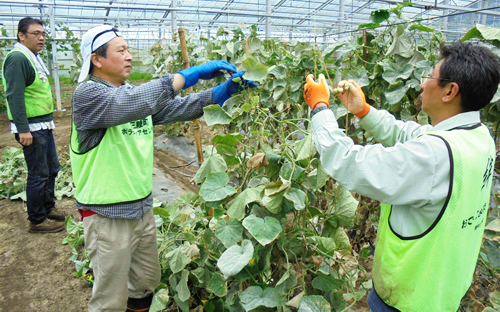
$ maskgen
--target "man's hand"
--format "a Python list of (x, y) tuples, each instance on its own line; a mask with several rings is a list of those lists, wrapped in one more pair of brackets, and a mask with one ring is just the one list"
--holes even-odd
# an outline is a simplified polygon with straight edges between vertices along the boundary
[(329, 107), (330, 90), (323, 74), (319, 74), (319, 83), (315, 82), (312, 73), (306, 77), (306, 83), (304, 87), (304, 98), (307, 104), (313, 109), (315, 108), (318, 103), (325, 103)]
[(25, 133), (19, 133), (19, 139), (20, 143), (24, 146), (28, 146), (32, 144), (33, 140), (32, 134), (29, 132)]
[[(257, 87), (257, 84), (250, 80), (243, 79), (242, 75), (243, 76), (246, 71), (242, 71), (237, 73), (232, 77), (225, 82), (213, 88), (212, 93), (212, 98), (215, 102), (221, 106), (235, 93), (243, 90), (249, 88)], [(234, 79), (240, 79), (240, 82), (235, 82)]]
[(235, 66), (226, 61), (217, 60), (219, 61), (211, 61), (201, 65), (191, 67), (183, 70), (178, 73), (185, 77), (185, 83), (183, 89), (189, 88), (197, 83), (199, 79), (212, 79), (216, 77), (224, 74), (221, 70), (226, 70), (232, 73), (237, 73)]
[(370, 108), (369, 104), (367, 104), (364, 93), (359, 85), (353, 80), (349, 79), (350, 80), (339, 82), (338, 87), (334, 89), (334, 92), (346, 109), (356, 116), (361, 118), (365, 116), (368, 112)]

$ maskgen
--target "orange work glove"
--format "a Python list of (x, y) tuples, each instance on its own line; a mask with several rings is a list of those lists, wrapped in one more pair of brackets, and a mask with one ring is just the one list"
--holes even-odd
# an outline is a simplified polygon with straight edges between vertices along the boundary
[[(342, 103), (346, 109), (359, 118), (364, 117), (368, 113), (370, 109), (370, 105), (366, 103), (365, 95), (360, 86), (359, 86), (354, 80), (350, 79), (346, 81), (341, 81), (339, 84), (340, 90), (344, 90), (341, 92), (337, 92), (338, 88), (334, 89), (336, 95)], [(352, 88), (348, 88), (347, 85), (349, 85), (352, 84)]]
[(329, 87), (323, 74), (319, 74), (319, 83), (315, 82), (312, 73), (306, 77), (306, 83), (304, 87), (304, 98), (307, 103), (313, 110), (317, 104), (321, 102), (325, 103), (329, 107), (330, 107), (329, 103), (330, 93)]

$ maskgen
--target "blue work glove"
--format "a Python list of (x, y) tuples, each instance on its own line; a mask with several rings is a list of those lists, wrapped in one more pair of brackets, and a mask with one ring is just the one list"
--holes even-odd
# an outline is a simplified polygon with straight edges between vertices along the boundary
[[(242, 71), (237, 73), (232, 77), (225, 82), (213, 88), (212, 93), (212, 98), (217, 104), (221, 106), (235, 93), (243, 90), (248, 88), (257, 87), (257, 84), (250, 80), (243, 79), (242, 77), (245, 72), (246, 71)], [(241, 83), (234, 82), (233, 79), (237, 78), (241, 78)]]
[(212, 79), (216, 77), (225, 74), (220, 70), (226, 70), (232, 73), (237, 73), (235, 66), (226, 61), (217, 60), (219, 61), (211, 61), (201, 65), (191, 67), (183, 70), (178, 73), (183, 75), (185, 79), (185, 84), (183, 89), (189, 88), (197, 83), (199, 79)]

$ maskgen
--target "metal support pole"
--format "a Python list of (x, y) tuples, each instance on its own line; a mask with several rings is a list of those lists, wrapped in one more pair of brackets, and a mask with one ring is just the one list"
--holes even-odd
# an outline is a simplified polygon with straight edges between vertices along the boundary
[(345, 13), (345, 0), (340, 0), (339, 3), (339, 38), (343, 37), (345, 35), (341, 34), (345, 31), (344, 23)]
[(327, 43), (327, 39), (326, 32), (324, 32), (323, 41), (323, 51), (326, 47), (327, 45), (326, 41)]
[(53, 36), (52, 45), (52, 55), (53, 65), (52, 74), (54, 78), (56, 98), (56, 107), (57, 111), (62, 111), (61, 103), (60, 86), (58, 69), (57, 50), (56, 37), (55, 22), (54, 18), (55, 8), (52, 3), (50, 6), (50, 16), (49, 16), (52, 38)]
[(265, 19), (266, 24), (265, 25), (265, 37), (266, 39), (270, 39), (271, 35), (271, 19), (269, 15), (271, 14), (271, 10), (272, 2), (271, 0), (266, 0), (266, 15), (267, 15)]
[[(172, 42), (174, 41), (174, 37), (177, 31), (177, 22), (176, 11), (174, 10), (175, 11), (171, 11), (172, 25), (172, 32), (171, 30), (172, 38)], [(176, 8), (177, 0), (171, 0), (171, 8), (175, 9)]]
[[(484, 25), (486, 25), (488, 15), (484, 14), (482, 14), (481, 17), (481, 21), (480, 23)], [(484, 0), (483, 3), (482, 9), (483, 7), (483, 9), (488, 7), (489, 3), (489, 0)]]
[[(448, 24), (448, 17), (444, 17), (442, 22), (442, 30), (447, 30)], [(445, 16), (449, 14), (449, 10), (447, 9), (446, 8), (443, 12), (443, 15)], [(449, 0), (444, 0), (443, 3), (445, 5), (449, 5)]]

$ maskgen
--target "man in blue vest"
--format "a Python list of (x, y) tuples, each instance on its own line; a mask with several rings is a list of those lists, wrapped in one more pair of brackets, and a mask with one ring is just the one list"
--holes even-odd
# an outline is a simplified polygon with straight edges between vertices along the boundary
[(367, 104), (362, 89), (352, 80), (341, 82), (335, 90), (339, 99), (348, 110), (360, 119), (359, 125), (373, 135), (378, 144), (364, 146), (356, 145), (340, 128), (329, 106), (329, 89), (325, 79), (320, 75), (319, 84), (308, 76), (304, 96), (307, 103), (312, 109), (312, 122), (315, 144), (325, 170), (342, 185), (348, 189), (382, 202), (373, 269), (373, 288), (367, 299), (371, 311), (457, 311), (471, 284), (482, 240), (489, 203), (495, 157), (495, 145), (487, 128), (481, 124), (479, 110), (489, 103), (497, 90), (500, 79), (500, 63), (498, 57), (485, 47), (457, 42), (443, 47), (441, 51), (442, 60), (436, 64), (431, 73), (422, 75), (421, 87), (422, 109), (429, 115), (432, 125), (423, 126), (412, 121), (405, 122), (396, 120), (391, 114)]
[(38, 53), (44, 48), (46, 35), (43, 25), (43, 21), (28, 17), (22, 19), (18, 25), (18, 41), (7, 55), (3, 64), (2, 76), (6, 99), (8, 116), (11, 122), (10, 128), (16, 139), (22, 146), (28, 169), (28, 175), (26, 191), (28, 219), (30, 222), (29, 233), (52, 233), (64, 230), (64, 215), (56, 211), (54, 195), (55, 180), (60, 168), (52, 131), (55, 127), (53, 120), (53, 104), (51, 88), (48, 80), (49, 72)]
[[(132, 58), (127, 44), (114, 27), (103, 25), (88, 30), (82, 38), (81, 46), (83, 61), (79, 82), (83, 82), (76, 89), (73, 96), (73, 130), (71, 138), (71, 161), (76, 190), (76, 206), (82, 215), (85, 231), (85, 244), (92, 262), (95, 281), (89, 306), (89, 311), (139, 311), (147, 311), (151, 303), (154, 291), (160, 281), (160, 273), (154, 216), (152, 211), (153, 125), (197, 119), (203, 115), (203, 107), (216, 103), (222, 106), (231, 95), (246, 88), (257, 86), (251, 81), (242, 79), (243, 72), (236, 73), (236, 67), (224, 61), (213, 61), (162, 77), (139, 86), (126, 85), (126, 80), (130, 75)], [(223, 74), (222, 70), (234, 73), (234, 78), (241, 78), (242, 84), (234, 82), (232, 78), (212, 89), (179, 97), (179, 90), (193, 86), (201, 79), (209, 79)]]

